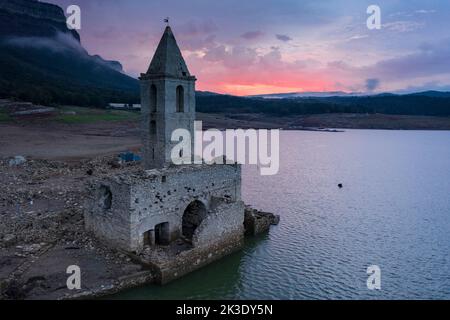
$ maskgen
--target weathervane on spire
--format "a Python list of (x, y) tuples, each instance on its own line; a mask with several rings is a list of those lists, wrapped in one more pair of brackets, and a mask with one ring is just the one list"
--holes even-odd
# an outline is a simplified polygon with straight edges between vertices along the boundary
[(167, 25), (168, 27), (169, 25), (169, 17), (166, 17), (164, 20), (164, 21)]

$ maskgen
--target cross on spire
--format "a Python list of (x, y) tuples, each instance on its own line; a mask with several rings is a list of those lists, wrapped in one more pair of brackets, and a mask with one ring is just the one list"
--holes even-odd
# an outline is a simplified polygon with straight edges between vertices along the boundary
[(169, 26), (169, 22), (170, 18), (168, 17), (167, 16), (164, 20), (164, 21), (167, 25), (168, 26)]

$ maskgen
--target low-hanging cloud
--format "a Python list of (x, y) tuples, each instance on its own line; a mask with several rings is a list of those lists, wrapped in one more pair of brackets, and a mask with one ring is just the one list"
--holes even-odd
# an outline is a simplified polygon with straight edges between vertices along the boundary
[[(449, 54), (444, 47), (450, 20), (444, 15), (450, 8), (448, 0), (425, 5), (419, 1), (399, 3), (392, 7), (390, 0), (380, 0), (378, 4), (383, 8), (383, 29), (379, 32), (369, 32), (365, 25), (365, 9), (358, 0), (347, 0), (345, 7), (338, 1), (328, 1), (326, 5), (319, 1), (301, 0), (259, 1), (257, 6), (251, 1), (234, 0), (209, 2), (205, 1), (155, 0), (134, 0), (132, 6), (128, 0), (76, 0), (83, 13), (83, 28), (80, 32), (84, 43), (91, 52), (123, 62), (128, 72), (137, 75), (146, 69), (164, 28), (163, 18), (169, 15), (171, 25), (192, 73), (199, 77), (199, 88), (212, 91), (231, 92), (230, 86), (275, 86), (275, 90), (290, 91), (292, 87), (304, 90), (328, 90), (365, 91), (376, 86), (375, 90), (391, 91), (413, 85), (418, 86), (430, 81), (450, 82), (449, 64)], [(435, 41), (435, 46), (412, 49), (425, 41)], [(65, 9), (72, 0), (51, 0)], [(366, 83), (366, 79), (379, 79), (379, 84)]]
[(90, 55), (73, 36), (67, 33), (58, 32), (54, 37), (12, 37), (7, 39), (2, 42), (9, 46), (13, 46), (23, 48), (28, 48), (49, 50), (58, 54), (60, 53), (64, 54), (67, 52), (74, 53), (83, 59), (91, 60), (106, 67), (111, 68), (119, 72), (123, 72), (121, 62), (105, 60), (100, 55)]
[(52, 38), (46, 37), (12, 37), (5, 40), (5, 43), (15, 46), (22, 47), (45, 48), (57, 52), (68, 50), (73, 50), (86, 54), (85, 50), (75, 38), (70, 34), (59, 32)]

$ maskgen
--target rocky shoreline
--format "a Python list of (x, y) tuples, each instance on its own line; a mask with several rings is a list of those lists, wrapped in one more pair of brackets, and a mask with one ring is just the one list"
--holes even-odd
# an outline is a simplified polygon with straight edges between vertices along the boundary
[[(81, 296), (95, 296), (109, 288), (127, 285), (126, 281), (116, 281), (124, 277), (144, 271), (141, 266), (134, 264), (129, 257), (103, 245), (84, 230), (83, 212), (87, 189), (85, 185), (91, 180), (118, 170), (132, 170), (133, 166), (119, 167), (111, 157), (77, 162), (66, 162), (39, 160), (15, 161), (4, 159), (0, 165), (0, 176), (2, 183), (0, 187), (0, 216), (2, 222), (0, 226), (0, 276), (1, 298), (6, 299), (60, 299)], [(69, 265), (80, 265), (84, 292), (69, 291), (66, 286), (68, 275), (66, 271)]]
[[(106, 296), (137, 286), (153, 283), (155, 275), (148, 266), (142, 265), (130, 256), (117, 250), (107, 247), (85, 231), (83, 215), (88, 190), (86, 186), (98, 179), (112, 174), (141, 170), (138, 163), (120, 164), (113, 155), (89, 160), (70, 161), (29, 160), (19, 157), (1, 159), (0, 164), (0, 220), (0, 299), (88, 299)], [(258, 217), (258, 226), (252, 229), (263, 233), (277, 220), (275, 216), (268, 214), (260, 215), (258, 211), (249, 208), (246, 212), (246, 216)], [(79, 265), (81, 272), (81, 290), (68, 290), (66, 283), (70, 274), (65, 272), (70, 265)]]

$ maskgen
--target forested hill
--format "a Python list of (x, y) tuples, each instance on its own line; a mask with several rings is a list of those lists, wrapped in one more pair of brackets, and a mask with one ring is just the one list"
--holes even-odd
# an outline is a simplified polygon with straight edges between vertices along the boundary
[(7, 98), (13, 98), (43, 104), (69, 104), (100, 107), (105, 106), (110, 102), (139, 102), (139, 88), (137, 80), (126, 75), (122, 72), (120, 63), (113, 61), (107, 61), (96, 55), (90, 55), (81, 45), (78, 33), (67, 28), (65, 20), (64, 11), (58, 6), (32, 0), (0, 0), (0, 97)]
[[(109, 102), (132, 103), (139, 103), (140, 98), (138, 80), (124, 74), (119, 62), (105, 60), (98, 56), (89, 54), (81, 45), (79, 33), (68, 29), (65, 22), (64, 11), (58, 6), (32, 0), (0, 0), (0, 98), (12, 98), (44, 105), (61, 104), (95, 107), (105, 107)], [(354, 96), (343, 94), (332, 97), (293, 97), (289, 94), (284, 98), (240, 97), (204, 92), (197, 92), (197, 111), (209, 113), (263, 113), (273, 115), (290, 115), (336, 113), (376, 113), (404, 115), (450, 116), (450, 93), (432, 91), (406, 95), (385, 94), (374, 96)]]
[(197, 96), (197, 111), (209, 113), (260, 113), (271, 114), (280, 116), (285, 115), (317, 114), (330, 113), (375, 113), (404, 115), (450, 116), (450, 93), (442, 92), (424, 92), (406, 95), (401, 95), (385, 94), (373, 96), (347, 97), (303, 98), (269, 99), (240, 97), (225, 95), (201, 94)]

